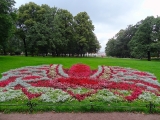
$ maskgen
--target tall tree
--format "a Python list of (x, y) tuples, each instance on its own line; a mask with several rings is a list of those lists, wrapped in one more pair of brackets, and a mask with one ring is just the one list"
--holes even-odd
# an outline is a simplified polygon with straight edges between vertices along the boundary
[(77, 14), (74, 18), (74, 24), (75, 36), (77, 43), (76, 41), (77, 45), (77, 53), (82, 55), (83, 54), (84, 54), (88, 51), (89, 47), (89, 39), (90, 35), (94, 30), (94, 25), (93, 25), (91, 20), (89, 16), (86, 12), (81, 12)]
[(109, 39), (108, 44), (107, 42), (106, 47), (105, 49), (106, 55), (117, 57), (131, 57), (130, 50), (130, 46), (128, 45), (131, 40), (135, 34), (141, 24), (142, 21), (139, 22), (135, 25), (128, 25), (128, 26), (124, 31), (123, 29), (118, 32), (113, 38)]
[(48, 30), (49, 30), (46, 26), (46, 25), (38, 22), (34, 24), (28, 31), (26, 35), (26, 38), (28, 42), (29, 53), (30, 52), (33, 57), (35, 53), (36, 54), (42, 54), (44, 56), (45, 53), (47, 56), (48, 50), (48, 36), (47, 36), (49, 32)]
[(48, 28), (45, 30), (49, 31), (45, 33), (47, 33), (46, 36), (48, 40), (48, 46), (49, 50), (48, 51), (53, 54), (51, 55), (54, 56), (55, 54), (56, 43), (56, 39), (54, 37), (55, 33), (54, 35), (55, 30), (55, 26), (54, 22), (55, 24), (54, 20), (57, 13), (57, 9), (58, 11), (57, 7), (50, 8), (48, 5), (42, 5), (41, 7), (45, 9), (45, 13), (44, 13), (42, 18), (43, 18), (41, 23), (44, 24), (46, 24), (44, 25)]
[(16, 17), (15, 12), (15, 10), (13, 6), (14, 6), (15, 2), (14, 0), (1, 0), (0, 3), (0, 45), (2, 46), (3, 52), (5, 55), (6, 53), (6, 45), (8, 38), (12, 35), (14, 22), (12, 21), (14, 21)]
[(88, 38), (89, 40), (88, 44), (89, 42), (88, 47), (89, 47), (87, 52), (90, 53), (97, 53), (100, 49), (101, 47), (99, 42), (95, 34), (93, 32), (89, 35), (91, 36)]
[(107, 43), (105, 48), (105, 52), (107, 56), (111, 56), (116, 57), (116, 41), (114, 37), (110, 39), (109, 39)]
[(151, 46), (151, 51), (156, 54), (156, 55), (159, 59), (160, 53), (160, 17), (157, 16), (157, 19), (156, 17), (153, 23), (154, 25), (153, 26), (153, 30), (151, 34), (152, 43)]
[(135, 34), (135, 35), (132, 39), (129, 44), (131, 51), (131, 55), (134, 57), (138, 58), (147, 57), (147, 54), (150, 50), (151, 46), (150, 46), (152, 42), (153, 42), (151, 38), (151, 34), (153, 30), (153, 25), (154, 17), (152, 16), (148, 17), (142, 22), (142, 23), (139, 27)]
[(20, 55), (22, 51), (22, 46), (23, 48), (22, 44), (23, 45), (21, 40), (17, 38), (15, 34), (11, 37), (10, 38), (7, 42), (7, 48), (8, 46), (7, 50), (10, 54), (11, 55)]
[(54, 20), (54, 39), (56, 40), (55, 45), (56, 43), (56, 53), (57, 55), (62, 54), (66, 54), (68, 49), (67, 49), (69, 41), (72, 39), (73, 35), (73, 17), (71, 13), (69, 11), (61, 9), (58, 9)]
[(26, 56), (28, 56), (26, 36), (26, 34), (29, 30), (36, 22), (37, 19), (40, 19), (38, 18), (38, 14), (44, 13), (43, 12), (43, 11), (40, 6), (32, 2), (30, 2), (26, 4), (19, 7), (17, 15), (18, 15), (17, 26), (17, 35), (18, 35), (20, 39), (22, 39), (24, 46), (25, 57)]
[(32, 57), (35, 53), (38, 54), (46, 54), (46, 56), (48, 52), (52, 52), (52, 51), (55, 47), (55, 42), (53, 38), (54, 36), (54, 19), (56, 11), (56, 8), (51, 8), (47, 5), (42, 5), (41, 8), (42, 9), (38, 11), (37, 16), (36, 23), (28, 30), (26, 35), (28, 43), (29, 50), (32, 55)]

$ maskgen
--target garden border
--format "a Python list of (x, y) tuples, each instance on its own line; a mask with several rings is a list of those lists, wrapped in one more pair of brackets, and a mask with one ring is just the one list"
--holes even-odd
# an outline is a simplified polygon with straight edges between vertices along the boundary
[[(34, 102), (31, 101), (33, 100), (27, 100), (29, 101), (25, 104), (18, 104), (20, 105), (13, 104), (0, 104), (0, 106), (11, 106), (9, 107), (14, 106), (28, 106), (29, 109), (28, 110), (29, 113), (33, 113), (34, 112), (34, 108), (39, 105), (40, 106), (75, 106), (75, 105), (71, 104), (66, 105), (62, 105), (56, 104), (58, 105), (52, 104), (38, 104)], [(107, 106), (105, 107), (112, 108), (126, 108), (123, 110), (129, 111), (128, 109), (132, 110), (130, 109), (134, 108), (147, 108), (149, 114), (150, 113), (157, 113), (155, 109), (155, 108), (159, 108), (160, 111), (160, 106), (156, 106), (154, 103), (150, 102), (149, 103), (142, 106), (137, 107), (129, 106)], [(82, 106), (90, 106), (90, 112), (96, 112), (96, 110), (94, 110), (94, 106), (99, 106), (99, 107), (102, 105), (97, 105), (92, 102), (89, 103), (91, 104), (86, 104)], [(77, 105), (77, 103), (76, 106), (79, 106), (79, 107), (83, 105)]]

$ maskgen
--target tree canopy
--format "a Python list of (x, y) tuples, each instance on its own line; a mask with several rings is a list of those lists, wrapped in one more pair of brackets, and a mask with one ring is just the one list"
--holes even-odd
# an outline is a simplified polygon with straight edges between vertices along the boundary
[(159, 57), (160, 51), (160, 17), (154, 18), (156, 17), (150, 16), (142, 20), (135, 25), (130, 25), (124, 30), (120, 30), (113, 38), (109, 39), (109, 40), (106, 45), (105, 51), (108, 56), (121, 57), (128, 57), (141, 58), (145, 58), (150, 57), (147, 55), (151, 53), (151, 56), (155, 57), (155, 56)]
[[(46, 55), (50, 54), (53, 56), (64, 56), (68, 55), (71, 56), (76, 55), (81, 56), (87, 53), (94, 53), (98, 52), (100, 48), (100, 44), (95, 34), (94, 33), (94, 26), (89, 16), (86, 12), (81, 12), (74, 16), (67, 10), (55, 7), (51, 7), (45, 4), (39, 5), (38, 5), (33, 2), (30, 2), (20, 6), (15, 13), (17, 17), (16, 17), (14, 34), (11, 38), (7, 37), (3, 37), (8, 34), (6, 33), (2, 36), (0, 36), (4, 39), (8, 39), (9, 43), (7, 44), (10, 45), (13, 43), (18, 43), (11, 46), (13, 47), (8, 47), (8, 51), (7, 52), (11, 54), (18, 53), (23, 53), (26, 55), (24, 56), (33, 55), (31, 56), (38, 55)], [(6, 32), (9, 32), (8, 28), (7, 30), (6, 28)], [(12, 21), (8, 21), (11, 22), (12, 24)], [(10, 4), (13, 5), (15, 4)]]
[(2, 47), (4, 54), (6, 54), (7, 44), (7, 40), (10, 39), (8, 38), (12, 36), (14, 27), (14, 21), (16, 18), (15, 10), (16, 11), (14, 8), (15, 1), (13, 0), (1, 0), (0, 3), (0, 47)]

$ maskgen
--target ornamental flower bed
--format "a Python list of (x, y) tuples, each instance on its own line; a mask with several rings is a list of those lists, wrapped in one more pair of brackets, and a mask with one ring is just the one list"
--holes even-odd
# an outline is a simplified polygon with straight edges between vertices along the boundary
[(29, 100), (34, 99), (45, 102), (52, 102), (54, 103), (59, 102), (74, 101), (72, 100), (79, 101), (88, 100), (92, 101), (113, 102), (121, 101), (127, 102), (125, 101), (132, 102), (138, 100), (144, 101), (146, 102), (151, 101), (155, 103), (160, 103), (160, 84), (154, 75), (150, 73), (136, 70), (130, 68), (126, 68), (109, 66), (98, 66), (98, 70), (91, 70), (88, 65), (81, 64), (77, 64), (73, 65), (70, 69), (64, 69), (62, 65), (56, 64), (51, 64), (53, 65), (31, 66), (25, 67), (12, 70), (5, 72), (0, 80), (0, 102), (3, 102), (16, 99), (22, 100), (27, 99)]

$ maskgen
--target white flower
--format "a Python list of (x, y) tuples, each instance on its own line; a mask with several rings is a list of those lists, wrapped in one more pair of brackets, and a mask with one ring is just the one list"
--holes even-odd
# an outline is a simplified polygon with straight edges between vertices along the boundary
[(63, 90), (55, 89), (51, 89), (53, 90), (47, 91), (44, 95), (43, 93), (40, 97), (40, 99), (46, 102), (54, 102), (52, 103), (60, 102), (64, 102), (70, 99), (72, 97), (70, 95), (65, 92), (61, 91)]
[(65, 77), (69, 77), (68, 74), (66, 74), (63, 70), (63, 69), (62, 65), (59, 65), (58, 68), (58, 72), (61, 76)]
[(144, 91), (141, 95), (140, 94), (138, 98), (141, 99), (141, 100), (147, 102), (145, 101), (152, 102), (159, 104), (160, 102), (160, 96), (157, 96), (153, 93), (145, 91), (145, 93)]
[(98, 66), (98, 71), (94, 74), (91, 76), (89, 77), (93, 78), (97, 78), (95, 77), (99, 76), (100, 73), (102, 73), (102, 66)]
[(0, 92), (0, 102), (8, 101), (16, 98), (22, 96), (20, 95), (24, 95), (23, 94), (21, 90), (17, 90), (9, 89), (5, 92)]

